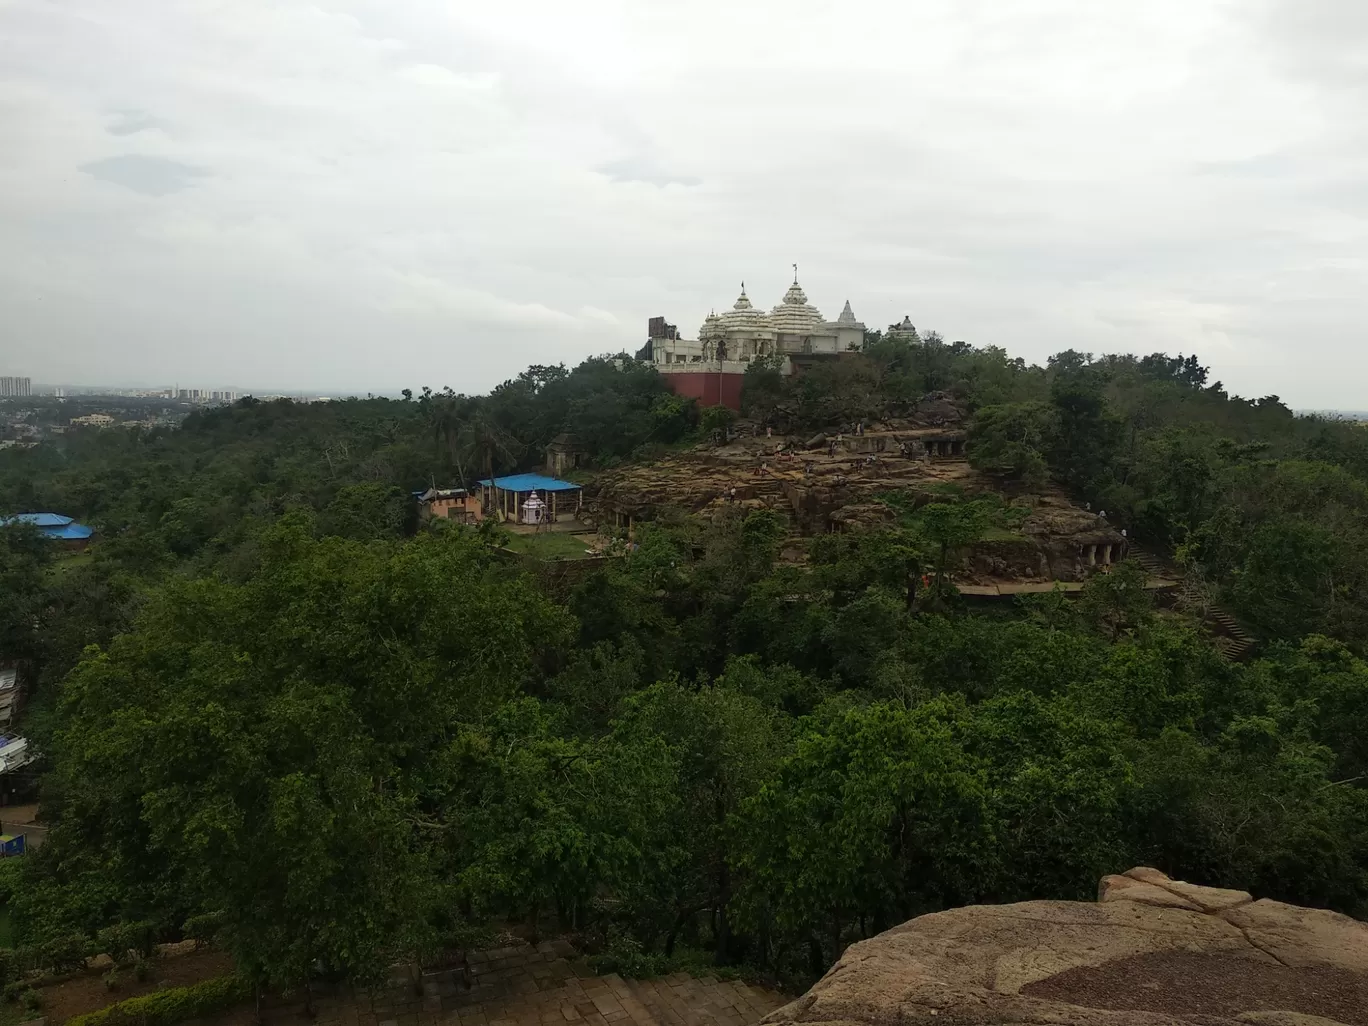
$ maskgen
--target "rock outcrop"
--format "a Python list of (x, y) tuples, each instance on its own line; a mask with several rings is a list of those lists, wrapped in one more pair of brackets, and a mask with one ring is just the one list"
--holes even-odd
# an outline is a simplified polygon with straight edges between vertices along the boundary
[(1368, 1026), (1368, 925), (1335, 913), (1253, 898), (1246, 892), (1198, 886), (1173, 880), (1154, 869), (1140, 868), (1101, 880), (1098, 903), (1037, 901), (997, 906), (973, 906), (923, 916), (852, 947), (807, 994), (761, 1020), (773, 1026), (914, 1026), (931, 1023), (994, 1026), (1250, 1026)]

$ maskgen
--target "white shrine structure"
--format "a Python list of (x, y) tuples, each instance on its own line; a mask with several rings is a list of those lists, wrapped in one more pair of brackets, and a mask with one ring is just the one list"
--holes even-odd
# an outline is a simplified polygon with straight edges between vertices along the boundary
[(535, 490), (530, 493), (528, 498), (524, 500), (519, 511), (519, 521), (524, 524), (541, 524), (547, 511), (545, 502), (539, 498)]
[(666, 378), (676, 393), (696, 398), (704, 405), (725, 405), (739, 409), (740, 381), (750, 363), (757, 358), (779, 357), (781, 373), (793, 373), (793, 360), (834, 358), (863, 349), (865, 325), (856, 319), (848, 300), (836, 321), (827, 321), (816, 307), (810, 304), (798, 281), (796, 264), (794, 282), (769, 313), (755, 308), (742, 285), (740, 295), (730, 309), (720, 314), (711, 312), (700, 327), (697, 340), (686, 340), (662, 317), (650, 319), (647, 357)]

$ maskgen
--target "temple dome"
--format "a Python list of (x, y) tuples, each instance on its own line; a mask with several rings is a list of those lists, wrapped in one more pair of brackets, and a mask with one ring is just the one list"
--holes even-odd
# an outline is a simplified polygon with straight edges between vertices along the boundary
[(769, 318), (774, 331), (781, 334), (810, 335), (820, 333), (826, 322), (819, 311), (807, 302), (807, 298), (796, 279), (784, 295), (782, 302), (774, 307)]
[(715, 312), (710, 312), (700, 328), (698, 335), (698, 340), (714, 340), (725, 335), (725, 330), (722, 323), (722, 318)]
[(732, 309), (723, 313), (719, 318), (722, 328), (729, 332), (767, 332), (771, 330), (770, 318), (762, 311), (755, 309), (745, 291), (743, 283), (741, 292)]
[(903, 321), (899, 324), (890, 325), (887, 333), (887, 337), (892, 338), (901, 338), (912, 341), (920, 341), (918, 334), (908, 315), (905, 315)]

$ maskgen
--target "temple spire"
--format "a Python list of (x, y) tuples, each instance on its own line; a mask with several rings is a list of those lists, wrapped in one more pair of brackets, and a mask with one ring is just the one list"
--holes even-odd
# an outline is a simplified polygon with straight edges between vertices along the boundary
[(793, 266), (794, 274), (794, 285), (798, 284), (798, 264), (794, 262)]

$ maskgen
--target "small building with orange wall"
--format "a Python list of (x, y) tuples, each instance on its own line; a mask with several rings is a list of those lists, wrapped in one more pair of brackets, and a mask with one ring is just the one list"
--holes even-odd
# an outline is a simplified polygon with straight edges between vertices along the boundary
[(460, 523), (474, 524), (483, 519), (483, 511), (480, 496), (459, 488), (451, 488), (441, 489), (431, 488), (418, 497), (420, 516), (426, 519), (437, 518), (450, 520)]

